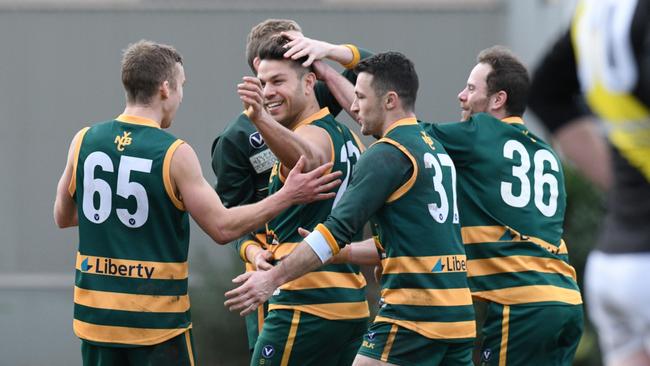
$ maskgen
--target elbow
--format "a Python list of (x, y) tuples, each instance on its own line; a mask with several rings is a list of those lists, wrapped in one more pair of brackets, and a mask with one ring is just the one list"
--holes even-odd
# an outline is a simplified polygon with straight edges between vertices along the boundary
[(213, 232), (212, 238), (216, 243), (221, 245), (225, 245), (233, 241), (239, 237), (239, 233), (224, 227), (219, 227)]

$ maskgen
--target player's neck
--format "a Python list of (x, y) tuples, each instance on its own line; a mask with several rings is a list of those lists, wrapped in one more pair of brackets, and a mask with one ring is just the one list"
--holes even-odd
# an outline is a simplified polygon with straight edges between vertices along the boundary
[(396, 122), (403, 119), (410, 118), (416, 118), (415, 112), (408, 112), (401, 110), (387, 111), (386, 113), (386, 117), (384, 121), (382, 132), (382, 136), (385, 135), (386, 131)]
[(312, 102), (307, 103), (305, 107), (296, 117), (289, 127), (291, 129), (292, 129), (306, 119), (310, 117), (320, 111), (320, 107), (317, 102), (315, 98)]
[(162, 111), (157, 108), (148, 105), (132, 104), (127, 104), (124, 110), (123, 114), (135, 116), (145, 118), (152, 120), (159, 125), (161, 125), (162, 119)]

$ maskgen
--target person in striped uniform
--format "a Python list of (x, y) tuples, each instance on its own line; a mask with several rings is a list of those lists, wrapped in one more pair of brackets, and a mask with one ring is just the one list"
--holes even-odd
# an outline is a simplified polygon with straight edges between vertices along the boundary
[[(363, 135), (372, 135), (379, 138), (359, 159), (347, 189), (330, 215), (320, 224), (294, 249), (292, 254), (271, 270), (246, 273), (233, 280), (243, 285), (226, 293), (226, 306), (246, 314), (271, 295), (277, 287), (323, 265), (332, 262), (384, 263), (381, 284), (382, 304), (357, 353), (353, 365), (470, 365), (475, 329), (474, 311), (466, 273), (467, 266), (456, 205), (454, 165), (442, 145), (427, 135), (418, 123), (413, 111), (419, 82), (413, 63), (400, 53), (389, 52), (376, 55), (360, 62), (355, 69), (358, 73), (352, 110), (358, 113)], [(374, 223), (377, 237), (351, 246), (346, 244), (369, 218)]]
[[(212, 157), (212, 168), (217, 178), (215, 189), (226, 207), (230, 207), (257, 202), (267, 196), (269, 177), (276, 159), (244, 110), (235, 118), (213, 142), (211, 153)], [(351, 98), (340, 103), (334, 96), (348, 95), (337, 89), (347, 86), (351, 89), (357, 75), (351, 70), (359, 60), (368, 56), (369, 52), (352, 45), (334, 45), (302, 36), (300, 27), (295, 21), (288, 19), (267, 19), (252, 28), (247, 38), (246, 51), (247, 62), (252, 71), (256, 74), (256, 64), (259, 63), (258, 47), (271, 36), (283, 32), (289, 32), (300, 37), (294, 39), (294, 45), (286, 52), (293, 54), (307, 49), (317, 57), (332, 58), (346, 68), (340, 75), (324, 62), (315, 62), (315, 71), (320, 80), (315, 84), (314, 91), (320, 106), (329, 108), (332, 115), (336, 116), (342, 109), (341, 105), (351, 105)], [(259, 310), (245, 317), (249, 349), (252, 353), (268, 309), (268, 304), (264, 304)], [(270, 251), (259, 251), (252, 262), (248, 262), (244, 253), (240, 253), (247, 270), (254, 270), (258, 265), (262, 268), (269, 268), (267, 261), (271, 256)], [(246, 235), (235, 242), (233, 247), (239, 252), (243, 243), (250, 238)], [(257, 241), (261, 243), (265, 242), (264, 227), (258, 233)]]
[[(293, 167), (300, 155), (307, 156), (307, 170), (328, 161), (334, 164), (332, 170), (343, 172), (343, 182), (334, 199), (305, 205), (292, 206), (267, 224), (266, 241), (262, 244), (249, 240), (243, 244), (241, 252), (251, 262), (263, 249), (271, 252), (275, 261), (282, 262), (295, 248), (300, 241), (299, 227), (311, 229), (326, 218), (345, 190), (351, 174), (363, 147), (354, 134), (344, 125), (337, 122), (327, 108), (320, 108), (314, 94), (315, 73), (302, 65), (306, 57), (295, 60), (285, 58), (286, 46), (291, 41), (283, 36), (274, 36), (259, 47), (258, 78), (246, 77), (238, 87), (238, 92), (249, 113), (249, 117), (278, 159), (271, 172), (269, 187), (270, 194), (282, 188), (289, 168)], [(350, 365), (359, 346), (369, 315), (365, 292), (366, 282), (358, 267), (350, 264), (332, 264), (282, 286), (269, 301), (269, 310), (254, 350), (251, 364), (307, 365), (311, 364)], [(323, 337), (329, 340), (326, 348), (321, 344)]]
[(289, 206), (317, 199), (330, 199), (335, 195), (328, 192), (339, 184), (334, 173), (318, 178), (332, 166), (326, 164), (306, 174), (299, 174), (306, 160), (301, 160), (289, 175), (282, 190), (256, 204), (229, 209), (224, 208), (217, 194), (203, 177), (198, 159), (190, 146), (162, 129), (169, 127), (182, 100), (185, 77), (182, 57), (173, 47), (143, 40), (129, 46), (124, 52), (122, 63), (122, 79), (126, 94), (126, 109), (115, 119), (84, 128), (72, 139), (65, 168), (58, 184), (54, 208), (54, 220), (59, 227), (79, 226), (79, 236), (74, 293), (74, 332), (81, 340), (83, 365), (194, 365), (191, 329), (190, 301), (187, 291), (188, 278), (189, 212), (202, 229), (219, 243), (226, 243), (257, 228)]
[(505, 47), (496, 46), (481, 51), (464, 87), (458, 96), (462, 110), (462, 122), (443, 124), (422, 124), (425, 131), (442, 143), (457, 167), (458, 205), (461, 215), (462, 234), (467, 254), (468, 279), (474, 299), (487, 303), (487, 317), (482, 329), (481, 365), (571, 365), (583, 330), (582, 298), (576, 280), (576, 272), (570, 264), (567, 246), (562, 238), (566, 199), (563, 170), (558, 157), (551, 147), (527, 128), (522, 120), (529, 88), (529, 78), (526, 67)]

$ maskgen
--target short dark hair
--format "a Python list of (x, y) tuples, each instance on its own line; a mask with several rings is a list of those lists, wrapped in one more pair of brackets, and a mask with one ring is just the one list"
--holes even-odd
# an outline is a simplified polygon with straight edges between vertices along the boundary
[(158, 88), (164, 81), (168, 81), (171, 88), (176, 89), (176, 63), (183, 64), (182, 56), (172, 46), (161, 44), (146, 40), (141, 40), (133, 44), (130, 44), (123, 52), (123, 56), (121, 64), (122, 82), (127, 94), (128, 103), (146, 104), (150, 103)]
[(508, 49), (502, 46), (495, 46), (482, 50), (477, 57), (477, 62), (487, 64), (491, 66), (492, 70), (486, 77), (487, 90), (488, 96), (502, 90), (507, 93), (507, 99), (505, 107), (507, 114), (515, 116), (522, 116), (525, 110), (530, 86), (530, 78), (527, 69), (517, 57)]
[(289, 58), (285, 58), (284, 55), (288, 49), (284, 47), (290, 40), (280, 35), (276, 34), (260, 44), (258, 50), (258, 57), (262, 60), (287, 60), (297, 72), (299, 77), (302, 77), (307, 72), (311, 71), (311, 67), (305, 67), (301, 64), (309, 58), (304, 56), (296, 60)]
[(373, 75), (372, 87), (377, 95), (383, 95), (389, 91), (393, 91), (398, 95), (402, 102), (404, 109), (408, 111), (414, 111), (415, 103), (419, 86), (419, 80), (413, 62), (400, 52), (387, 52), (377, 54), (369, 58), (360, 61), (354, 69), (357, 74), (364, 72)]
[(285, 31), (293, 31), (302, 32), (301, 28), (295, 20), (285, 19), (268, 19), (253, 27), (247, 37), (246, 48), (246, 56), (248, 64), (252, 71), (255, 72), (254, 64), (254, 60), (258, 55), (258, 51), (260, 44), (266, 41), (270, 37)]

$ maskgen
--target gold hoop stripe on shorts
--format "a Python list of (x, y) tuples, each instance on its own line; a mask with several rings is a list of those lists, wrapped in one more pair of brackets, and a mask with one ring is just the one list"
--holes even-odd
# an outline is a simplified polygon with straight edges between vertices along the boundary
[(283, 355), (281, 362), (281, 366), (285, 366), (288, 365), (290, 354), (292, 350), (295, 340), (298, 327), (300, 320), (301, 311), (294, 311), (288, 336)]
[(503, 309), (502, 320), (502, 335), (500, 348), (499, 359), (499, 366), (506, 366), (506, 360), (508, 343), (509, 329), (509, 320), (510, 306), (504, 305)]

